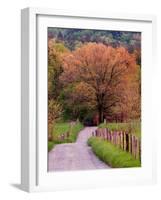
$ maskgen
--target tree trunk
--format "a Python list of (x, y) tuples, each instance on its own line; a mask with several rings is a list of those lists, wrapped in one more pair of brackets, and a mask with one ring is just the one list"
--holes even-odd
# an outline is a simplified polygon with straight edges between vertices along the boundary
[(99, 106), (99, 110), (98, 108), (99, 114), (99, 123), (103, 123), (103, 111), (102, 106)]

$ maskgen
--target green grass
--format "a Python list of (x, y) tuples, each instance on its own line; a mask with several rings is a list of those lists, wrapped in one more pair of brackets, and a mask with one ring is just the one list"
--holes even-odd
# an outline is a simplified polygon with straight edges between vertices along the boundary
[(76, 126), (75, 124), (71, 130), (69, 138), (69, 142), (75, 142), (77, 138), (78, 134), (79, 133), (81, 129), (83, 129), (84, 126), (80, 123), (77, 123)]
[(113, 145), (107, 141), (102, 140), (104, 139), (94, 137), (90, 137), (87, 144), (91, 146), (93, 151), (99, 158), (99, 159), (103, 161), (109, 165), (114, 168), (121, 168), (136, 167), (140, 167), (141, 165), (140, 161), (134, 158), (130, 153), (123, 151), (117, 147)]
[(48, 150), (49, 152), (52, 148), (53, 150), (53, 148), (55, 145), (56, 144), (52, 141), (48, 141)]
[(55, 137), (55, 138), (60, 135), (68, 131), (69, 131), (70, 127), (70, 124), (66, 122), (58, 122), (60, 123), (56, 123), (54, 124), (53, 133), (53, 137)]
[[(65, 143), (72, 143), (76, 141), (77, 137), (78, 134), (81, 129), (83, 129), (83, 125), (80, 123), (78, 123), (74, 124), (71, 128), (70, 123), (66, 122), (59, 122), (54, 124), (53, 133), (53, 141), (48, 141), (48, 151), (50, 151), (56, 144)], [(59, 138), (59, 136), (67, 132), (69, 132), (69, 137), (65, 139), (62, 142)]]
[(99, 128), (107, 128), (112, 131), (129, 131), (127, 132), (135, 135), (140, 138), (141, 136), (141, 125), (140, 121), (131, 121), (133, 122), (121, 123), (106, 123), (108, 124), (103, 123), (99, 125)]
[[(62, 134), (67, 132), (67, 130), (70, 134), (69, 138), (64, 141), (65, 142), (75, 142), (77, 138), (77, 135), (79, 132), (83, 127), (84, 126), (80, 123), (78, 123), (74, 124), (71, 128), (70, 123), (66, 122), (58, 122), (60, 123), (56, 123), (54, 126), (53, 131), (53, 138), (57, 138), (57, 136), (61, 135)], [(54, 139), (56, 140), (58, 139)]]

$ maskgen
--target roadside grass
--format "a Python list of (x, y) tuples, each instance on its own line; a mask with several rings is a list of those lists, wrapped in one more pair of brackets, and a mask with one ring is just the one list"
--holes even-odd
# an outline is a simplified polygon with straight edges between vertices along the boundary
[(48, 141), (48, 150), (49, 152), (52, 148), (53, 150), (53, 148), (56, 144), (52, 141)]
[(72, 127), (70, 131), (70, 135), (68, 139), (68, 142), (75, 142), (77, 138), (78, 134), (83, 128), (84, 126), (80, 123), (78, 123)]
[[(48, 151), (50, 151), (56, 144), (65, 143), (72, 143), (76, 141), (77, 137), (78, 134), (81, 129), (83, 129), (84, 126), (80, 123), (76, 123), (71, 126), (69, 122), (58, 122), (54, 124), (53, 131), (53, 141), (48, 141)], [(67, 132), (68, 132), (69, 132), (69, 137), (64, 139), (63, 141), (61, 140), (60, 140), (59, 136)]]
[(102, 128), (107, 128), (112, 131), (117, 131), (115, 130), (122, 131), (127, 131), (127, 132), (132, 134), (138, 137), (139, 139), (141, 136), (141, 125), (140, 121), (136, 120), (137, 121), (133, 121), (125, 123), (102, 123), (97, 127)]
[(88, 145), (91, 146), (93, 151), (99, 159), (103, 161), (110, 166), (114, 168), (121, 168), (136, 167), (140, 167), (141, 165), (140, 161), (134, 158), (130, 153), (123, 151), (117, 147), (107, 141), (103, 140), (104, 139), (94, 137), (90, 137), (88, 141)]
[(70, 123), (66, 122), (58, 122), (54, 124), (53, 130), (52, 135), (53, 133), (53, 138), (56, 138), (62, 134), (68, 131), (69, 131), (70, 127)]

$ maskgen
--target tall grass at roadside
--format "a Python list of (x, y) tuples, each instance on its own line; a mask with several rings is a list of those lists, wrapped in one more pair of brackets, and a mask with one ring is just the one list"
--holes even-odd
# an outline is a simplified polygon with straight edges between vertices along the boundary
[(114, 168), (121, 168), (136, 167), (140, 167), (141, 165), (140, 161), (134, 158), (131, 154), (120, 149), (107, 141), (104, 140), (100, 138), (92, 137), (88, 139), (88, 146), (89, 144), (92, 148), (93, 152), (97, 155), (99, 159), (103, 161), (110, 166)]

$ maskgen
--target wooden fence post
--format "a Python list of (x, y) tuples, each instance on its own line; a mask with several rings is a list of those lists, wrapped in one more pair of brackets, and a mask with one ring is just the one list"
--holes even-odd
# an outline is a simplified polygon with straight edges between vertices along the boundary
[(135, 159), (137, 155), (137, 140), (135, 136), (135, 144), (134, 142), (135, 148)]
[(95, 135), (97, 138), (98, 134), (98, 130), (96, 130)]
[(121, 132), (119, 132), (118, 141), (118, 145), (120, 149), (121, 147)]
[(131, 135), (131, 153), (133, 156), (133, 148), (134, 150), (133, 145), (133, 135)]
[(123, 132), (123, 149), (125, 152), (126, 148), (126, 138), (124, 130)]
[(108, 135), (109, 132), (108, 127), (107, 129), (106, 127), (107, 138), (108, 140), (109, 134)]
[(101, 128), (100, 131), (101, 138), (103, 138), (103, 130)]
[(118, 146), (118, 132), (116, 130), (116, 146)]
[(136, 138), (136, 159), (139, 159), (139, 140), (140, 139)]
[(99, 129), (99, 137), (101, 137), (101, 129)]
[(120, 134), (121, 138), (120, 136), (120, 141), (121, 149), (123, 149), (123, 132), (121, 130)]
[(132, 134), (130, 134), (129, 137), (129, 148), (130, 146), (129, 151), (132, 155)]
[(135, 136), (133, 134), (132, 139), (132, 154), (135, 158), (135, 143), (134, 145), (135, 141)]
[(61, 138), (60, 136), (62, 142), (64, 139), (64, 134), (61, 134)]
[(115, 130), (114, 135), (114, 144), (117, 145), (117, 132)]
[(111, 142), (113, 145), (113, 135), (112, 131), (110, 131), (111, 138)]
[(108, 141), (110, 141), (110, 131), (108, 131)]
[(107, 130), (107, 136), (108, 134), (107, 138), (109, 142), (110, 140), (110, 134), (108, 128)]
[(67, 137), (67, 139), (70, 135), (71, 134), (67, 131), (66, 135)]
[(128, 153), (129, 149), (129, 136), (127, 132), (125, 132), (125, 134), (126, 140), (125, 138), (126, 142), (126, 147), (125, 149)]
[(105, 141), (107, 138), (107, 130), (108, 129), (104, 128), (105, 137)]
[(141, 162), (141, 140), (139, 138), (139, 159)]
[(117, 132), (113, 131), (113, 144), (116, 145), (116, 133)]
[(104, 137), (104, 141), (106, 138), (106, 129), (104, 127), (103, 131), (104, 135), (103, 133)]

